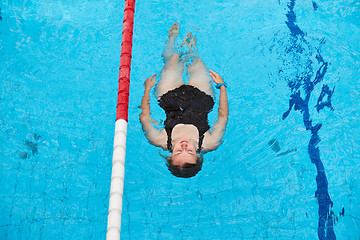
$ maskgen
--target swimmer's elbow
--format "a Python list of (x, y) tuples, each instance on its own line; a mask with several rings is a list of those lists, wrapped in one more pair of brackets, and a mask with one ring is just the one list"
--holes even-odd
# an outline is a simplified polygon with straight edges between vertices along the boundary
[(208, 152), (215, 150), (224, 142), (222, 141), (209, 141), (205, 144), (203, 144), (202, 151), (203, 152), (205, 153)]
[(143, 128), (145, 132), (147, 127), (145, 126), (151, 125), (151, 119), (149, 115), (147, 114), (143, 114), (142, 112), (139, 116), (139, 119), (143, 127)]
[(148, 136), (150, 135), (146, 134), (146, 137), (150, 143), (151, 144), (154, 146), (162, 148), (163, 150), (167, 150), (167, 146), (166, 141), (165, 143), (161, 137)]
[(209, 132), (205, 133), (205, 134), (202, 146), (202, 150), (203, 152), (207, 152), (212, 151), (218, 148), (223, 142), (222, 140), (223, 134), (218, 132), (219, 131), (216, 131), (210, 134)]
[(145, 136), (152, 145), (163, 148), (165, 150), (167, 150), (167, 137), (166, 133), (164, 129), (160, 130), (156, 130), (152, 128), (153, 129), (147, 129), (147, 131), (145, 131)]

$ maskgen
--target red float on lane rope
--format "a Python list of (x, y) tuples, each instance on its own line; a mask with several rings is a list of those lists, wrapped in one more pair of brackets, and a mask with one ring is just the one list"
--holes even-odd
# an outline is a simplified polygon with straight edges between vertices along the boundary
[(135, 0), (126, 0), (125, 5), (123, 26), (122, 37), (121, 53), (119, 73), (119, 77), (118, 94), (116, 114), (116, 120), (121, 119), (128, 121), (128, 109), (129, 95), (130, 77), (132, 50), (133, 29), (135, 8)]

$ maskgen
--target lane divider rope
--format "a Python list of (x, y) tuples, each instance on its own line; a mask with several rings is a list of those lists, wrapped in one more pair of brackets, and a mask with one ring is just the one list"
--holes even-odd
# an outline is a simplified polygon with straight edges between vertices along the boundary
[(114, 137), (114, 144), (112, 164), (112, 171), (109, 204), (108, 220), (107, 229), (106, 240), (120, 240), (122, 207), (125, 169), (126, 138), (127, 134), (128, 111), (129, 99), (130, 73), (131, 68), (132, 48), (133, 30), (135, 7), (135, 0), (125, 0), (125, 5), (123, 25), (121, 51), (118, 83), (118, 92), (116, 112), (115, 132)]

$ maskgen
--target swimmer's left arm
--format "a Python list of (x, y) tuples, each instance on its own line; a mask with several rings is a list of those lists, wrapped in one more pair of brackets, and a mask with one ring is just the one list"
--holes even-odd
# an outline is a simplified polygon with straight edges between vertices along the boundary
[(167, 137), (166, 132), (164, 129), (160, 130), (155, 129), (152, 123), (156, 123), (156, 121), (151, 118), (150, 115), (150, 91), (155, 84), (156, 82), (156, 74), (146, 79), (145, 84), (144, 83), (145, 87), (144, 95), (142, 98), (141, 106), (139, 107), (143, 110), (139, 116), (140, 121), (146, 137), (150, 142), (152, 144), (156, 146), (161, 147), (166, 150)]
[(145, 136), (153, 146), (161, 147), (163, 150), (167, 150), (167, 135), (165, 129), (158, 130), (154, 128), (155, 127), (151, 124), (155, 121), (149, 117), (141, 117), (140, 115), (140, 121), (142, 125), (143, 131), (145, 132)]
[(150, 92), (153, 86), (155, 85), (156, 81), (156, 75), (158, 74), (154, 74), (154, 75), (146, 79), (144, 84), (145, 88), (144, 95), (143, 95), (140, 108), (142, 109), (142, 113), (140, 114), (140, 118), (143, 117), (147, 117), (147, 115), (150, 119), (150, 102), (149, 104), (150, 98)]

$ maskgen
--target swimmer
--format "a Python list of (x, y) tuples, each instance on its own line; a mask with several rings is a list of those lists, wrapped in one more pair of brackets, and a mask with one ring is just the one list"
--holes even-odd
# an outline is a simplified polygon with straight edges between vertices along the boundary
[[(179, 177), (187, 178), (195, 176), (201, 169), (203, 161), (203, 154), (216, 149), (222, 143), (222, 139), (224, 135), (229, 113), (227, 96), (226, 85), (220, 75), (213, 71), (208, 69), (199, 56), (189, 49), (191, 55), (190, 60), (191, 64), (187, 67), (187, 73), (190, 77), (188, 83), (184, 84), (182, 77), (185, 68), (184, 59), (189, 60), (186, 56), (181, 58), (175, 51), (175, 39), (179, 33), (179, 24), (174, 22), (169, 31), (169, 38), (162, 54), (165, 64), (161, 72), (160, 81), (156, 83), (156, 74), (146, 79), (144, 84), (145, 89), (140, 108), (143, 110), (139, 116), (146, 137), (153, 145), (169, 151), (171, 154), (166, 158), (168, 168), (173, 175)], [(155, 129), (152, 124), (157, 122), (150, 117), (150, 90), (156, 85), (156, 96), (160, 106), (165, 111), (166, 119), (164, 123), (165, 127), (160, 130)], [(218, 118), (211, 130), (208, 121), (208, 113), (212, 110), (214, 103), (214, 92), (211, 81), (212, 80), (220, 91), (218, 114)], [(196, 51), (196, 40), (190, 32), (183, 41), (189, 48), (193, 47)]]

